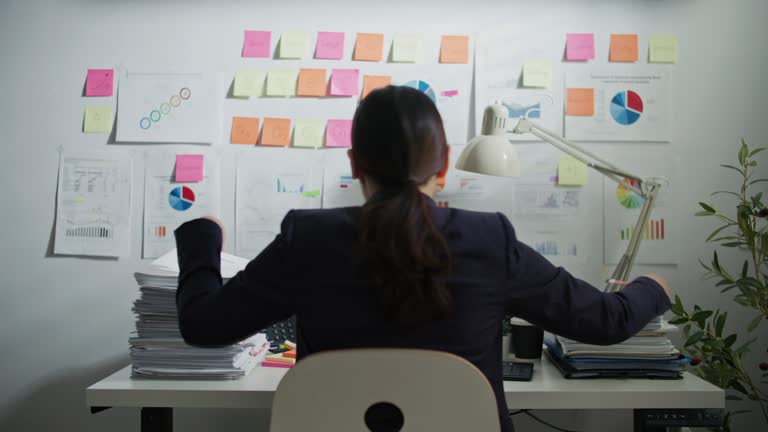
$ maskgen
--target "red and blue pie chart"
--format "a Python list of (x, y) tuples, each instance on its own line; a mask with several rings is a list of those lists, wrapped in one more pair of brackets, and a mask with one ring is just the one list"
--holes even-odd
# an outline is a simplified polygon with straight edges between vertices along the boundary
[(637, 121), (643, 111), (643, 102), (640, 96), (635, 92), (631, 90), (619, 92), (611, 99), (610, 110), (611, 115), (616, 122), (622, 125), (631, 125)]
[(172, 208), (178, 211), (185, 211), (189, 209), (193, 204), (195, 200), (195, 195), (193, 191), (189, 187), (185, 186), (180, 186), (182, 187), (177, 187), (172, 190), (169, 195), (169, 203)]

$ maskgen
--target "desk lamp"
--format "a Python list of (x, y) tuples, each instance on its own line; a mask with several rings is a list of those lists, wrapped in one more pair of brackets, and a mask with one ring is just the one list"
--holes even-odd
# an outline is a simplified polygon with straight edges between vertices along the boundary
[[(655, 178), (644, 179), (636, 175), (629, 173), (602, 159), (587, 150), (532, 122), (523, 116), (511, 132), (518, 134), (529, 133), (549, 143), (593, 169), (630, 190), (644, 199), (640, 214), (635, 226), (635, 235), (631, 236), (627, 247), (611, 277), (606, 283), (605, 292), (617, 291), (621, 284), (616, 282), (628, 280), (642, 238), (640, 234), (646, 226), (655, 200), (661, 185)], [(518, 177), (520, 173), (520, 163), (515, 149), (506, 136), (507, 132), (506, 125), (508, 114), (507, 108), (497, 101), (485, 109), (483, 119), (481, 134), (470, 141), (460, 155), (456, 164), (456, 169), (494, 176)]]

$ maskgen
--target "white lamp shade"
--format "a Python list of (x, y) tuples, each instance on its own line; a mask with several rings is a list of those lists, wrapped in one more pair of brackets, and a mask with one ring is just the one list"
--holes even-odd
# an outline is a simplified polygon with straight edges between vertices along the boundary
[(457, 169), (482, 174), (495, 176), (516, 177), (520, 176), (520, 162), (515, 148), (509, 141), (506, 135), (480, 135), (470, 141), (460, 155), (455, 166)]

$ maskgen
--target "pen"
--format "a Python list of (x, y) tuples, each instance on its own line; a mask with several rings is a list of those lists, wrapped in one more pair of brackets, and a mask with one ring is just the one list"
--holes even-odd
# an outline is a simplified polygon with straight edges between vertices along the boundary
[(628, 285), (630, 282), (625, 281), (621, 280), (613, 279), (607, 279), (606, 282), (610, 284), (622, 286)]

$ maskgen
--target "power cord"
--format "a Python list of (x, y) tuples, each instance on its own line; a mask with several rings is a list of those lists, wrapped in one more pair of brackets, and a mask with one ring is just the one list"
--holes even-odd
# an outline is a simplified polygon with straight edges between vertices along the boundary
[(510, 411), (508, 415), (513, 416), (520, 414), (525, 414), (544, 425), (561, 432), (581, 432), (578, 431), (561, 428), (545, 421), (533, 414), (527, 409), (520, 409), (522, 410)]

